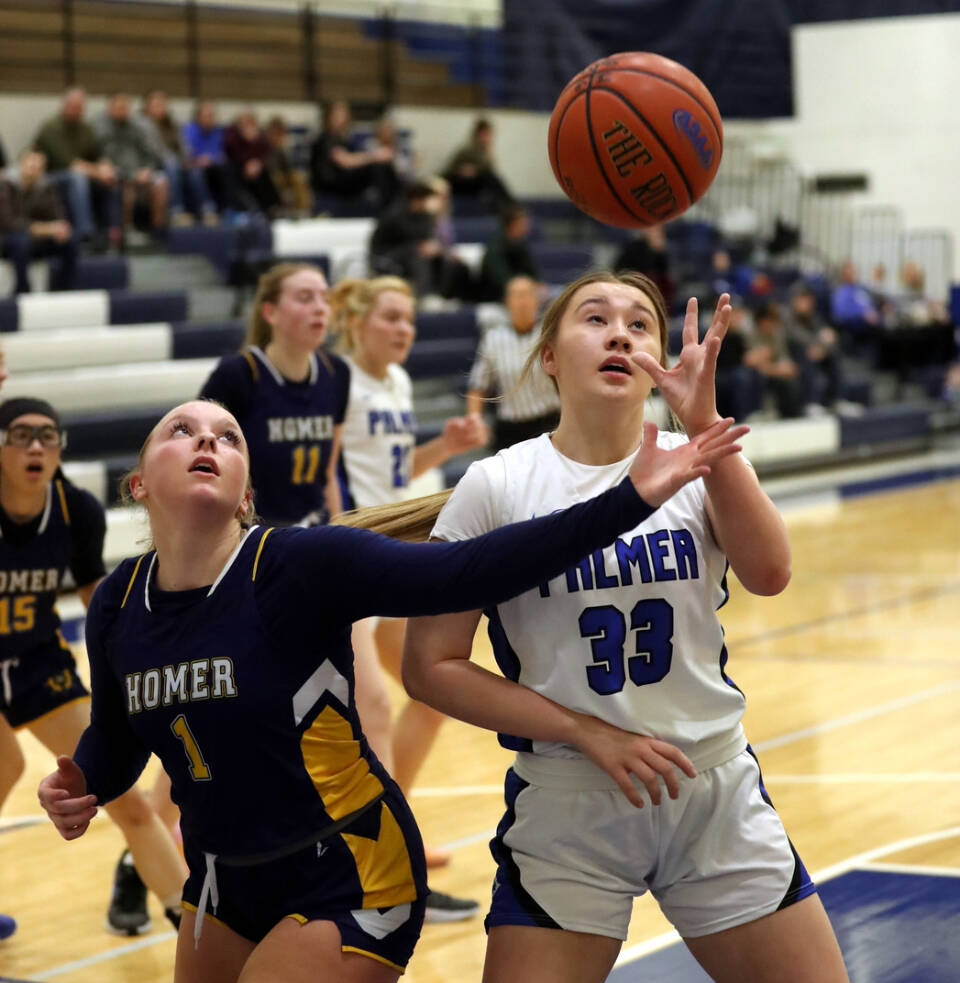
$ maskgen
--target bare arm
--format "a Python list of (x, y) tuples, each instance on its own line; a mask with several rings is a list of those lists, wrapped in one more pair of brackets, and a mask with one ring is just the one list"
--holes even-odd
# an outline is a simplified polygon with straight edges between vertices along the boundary
[(77, 588), (77, 593), (81, 600), (85, 608), (89, 608), (90, 602), (97, 588), (104, 578), (100, 578), (91, 583)]
[[(790, 580), (790, 548), (785, 526), (775, 506), (761, 488), (752, 468), (740, 458), (719, 460), (704, 479), (707, 490), (706, 510), (718, 543), (727, 556), (734, 571), (747, 590), (760, 595), (778, 594)], [(665, 371), (648, 353), (637, 354), (633, 358), (651, 377), (691, 438), (695, 438), (720, 419), (716, 407), (714, 383), (717, 356), (730, 319), (729, 295), (724, 294), (719, 299), (712, 323), (702, 342), (698, 342), (698, 310), (695, 298), (688, 303), (683, 332), (683, 348), (677, 366)]]
[(416, 447), (414, 451), (412, 465), (412, 477), (416, 478), (431, 468), (439, 466), (452, 457), (477, 447), (483, 446), (489, 441), (489, 433), (481, 415), (477, 413), (447, 420), (442, 435)]
[(342, 442), (343, 424), (334, 425), (330, 457), (325, 478), (324, 491), (325, 504), (330, 517), (338, 515), (343, 511), (343, 504), (337, 471)]
[(466, 395), (466, 415), (474, 414), (482, 417), (484, 398), (484, 393), (480, 391), (470, 389)]
[(671, 798), (676, 798), (679, 788), (675, 764), (691, 778), (697, 773), (683, 753), (664, 742), (623, 731), (598, 719), (568, 709), (523, 686), (499, 676), (470, 661), (473, 640), (481, 612), (472, 611), (408, 621), (402, 671), (404, 685), (411, 696), (463, 721), (491, 730), (518, 735), (533, 740), (564, 743), (576, 747), (612, 776), (632, 804), (642, 808), (643, 800), (629, 776), (635, 775), (645, 784), (654, 804), (660, 804), (659, 775), (665, 780)]

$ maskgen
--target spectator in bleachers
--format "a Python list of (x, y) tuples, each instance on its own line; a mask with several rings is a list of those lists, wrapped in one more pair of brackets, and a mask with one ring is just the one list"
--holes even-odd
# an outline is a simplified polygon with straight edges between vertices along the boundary
[(513, 197), (495, 168), (492, 154), (494, 135), (493, 125), (488, 119), (480, 118), (474, 124), (469, 141), (455, 151), (442, 174), (449, 182), (454, 196), (472, 197), (481, 199), (490, 212), (494, 213), (512, 201)]
[(788, 342), (800, 365), (804, 404), (809, 408), (817, 406), (836, 408), (842, 395), (843, 367), (837, 332), (823, 321), (818, 312), (814, 293), (805, 282), (799, 281), (790, 288), (785, 330)]
[(1, 138), (0, 141), (0, 169), (5, 169), (7, 166), (7, 157), (5, 148)]
[(878, 326), (881, 322), (881, 315), (876, 301), (869, 290), (858, 281), (855, 264), (848, 259), (842, 265), (839, 271), (837, 284), (832, 293), (831, 300), (831, 319), (839, 327), (849, 327)]
[(401, 184), (393, 163), (394, 149), (389, 146), (378, 146), (366, 151), (353, 150), (350, 141), (351, 111), (346, 100), (334, 100), (325, 109), (322, 129), (311, 147), (310, 160), (311, 183), (315, 192), (320, 195), (327, 194), (348, 198), (363, 198), (374, 206), (384, 207), (395, 198)]
[(392, 115), (388, 112), (384, 112), (377, 121), (372, 136), (371, 144), (368, 149), (376, 151), (382, 148), (388, 148), (392, 153), (390, 162), (397, 177), (401, 183), (406, 183), (414, 178), (416, 162), (414, 153), (408, 145), (400, 138)]
[(925, 326), (936, 324), (946, 325), (950, 323), (951, 319), (944, 303), (940, 300), (930, 297), (926, 290), (924, 269), (911, 259), (904, 264), (900, 275), (901, 291), (894, 299), (894, 305), (897, 312), (897, 320), (900, 325)]
[(780, 418), (794, 418), (802, 415), (803, 403), (800, 376), (800, 367), (791, 355), (790, 349), (779, 306), (771, 301), (758, 311), (755, 318), (755, 331), (744, 359), (745, 364), (763, 377), (766, 391), (774, 395)]
[[(642, 273), (655, 282), (664, 297), (668, 311), (673, 309), (673, 304), (676, 291), (676, 282), (670, 271), (670, 259), (667, 249), (666, 235), (663, 225), (655, 225), (647, 228), (639, 230), (635, 237), (627, 241), (620, 250), (614, 265), (615, 270), (628, 270)], [(716, 293), (730, 292), (728, 287)]]
[(407, 187), (398, 200), (382, 214), (371, 238), (370, 249), (370, 265), (374, 273), (399, 276), (411, 283), (418, 297), (438, 295), (444, 298), (468, 299), (473, 292), (469, 270), (444, 244), (437, 236), (437, 217), (444, 203), (429, 182), (419, 181)]
[(183, 163), (186, 171), (201, 174), (217, 211), (223, 211), (234, 204), (224, 146), (224, 128), (218, 123), (214, 104), (209, 101), (199, 101), (195, 107), (193, 119), (184, 125), (182, 131), (184, 156)]
[(445, 249), (452, 249), (456, 243), (456, 234), (452, 216), (452, 201), (449, 183), (442, 177), (434, 175), (426, 178), (426, 182), (433, 190), (435, 197), (435, 203), (433, 207), (436, 217), (434, 230), (436, 238), (441, 242)]
[(133, 227), (139, 205), (146, 209), (150, 229), (155, 232), (166, 228), (169, 186), (162, 159), (151, 145), (142, 127), (132, 119), (130, 95), (119, 90), (110, 96), (106, 112), (98, 118), (97, 127), (104, 156), (112, 163), (123, 188), (123, 226), (125, 230)]
[(507, 317), (502, 323), (492, 325), (482, 337), (469, 378), (466, 406), (466, 414), (482, 414), (485, 396), (496, 395), (493, 447), (494, 451), (553, 430), (559, 421), (559, 397), (555, 387), (537, 362), (527, 367), (528, 360), (537, 345), (541, 289), (538, 282), (527, 276), (516, 276), (509, 281), (503, 298)]
[(5, 171), (0, 186), (0, 239), (3, 257), (15, 265), (15, 293), (29, 292), (28, 266), (31, 259), (41, 257), (57, 257), (60, 265), (51, 268), (50, 289), (70, 289), (74, 284), (78, 252), (78, 243), (57, 190), (45, 175), (45, 157), (39, 152), (27, 150), (20, 155), (16, 166)]
[(539, 280), (539, 269), (529, 244), (530, 222), (527, 210), (516, 204), (508, 204), (501, 214), (499, 229), (486, 245), (481, 265), (478, 298), (483, 301), (498, 301), (503, 298), (509, 282), (515, 277), (525, 276), (534, 280)]
[(238, 191), (245, 210), (258, 210), (272, 217), (281, 206), (280, 196), (267, 168), (267, 163), (270, 147), (252, 111), (246, 110), (238, 114), (233, 124), (226, 129), (224, 135), (224, 149), (230, 169), (232, 181)]
[(113, 208), (118, 181), (115, 168), (104, 156), (100, 141), (94, 129), (85, 119), (85, 91), (74, 86), (65, 92), (59, 113), (43, 123), (35, 137), (33, 148), (44, 155), (50, 176), (65, 198), (73, 225), (81, 241), (93, 239), (98, 232), (105, 234), (108, 227), (118, 227), (120, 222), (119, 207)]
[(306, 217), (312, 214), (312, 195), (310, 190), (308, 176), (304, 170), (294, 167), (288, 147), (289, 141), (286, 121), (283, 116), (275, 115), (267, 123), (264, 132), (269, 148), (267, 156), (267, 170), (281, 198), (281, 206), (284, 212), (297, 217)]
[(159, 159), (167, 176), (169, 191), (169, 210), (171, 223), (176, 225), (188, 223), (191, 216), (211, 224), (216, 221), (216, 208), (202, 171), (198, 168), (186, 166), (184, 139), (180, 125), (174, 120), (164, 90), (153, 89), (144, 98), (142, 111), (135, 121), (143, 128), (149, 144)]

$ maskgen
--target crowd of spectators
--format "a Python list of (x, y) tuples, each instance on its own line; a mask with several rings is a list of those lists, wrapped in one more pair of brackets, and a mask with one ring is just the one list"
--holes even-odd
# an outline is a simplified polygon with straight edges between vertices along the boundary
[[(439, 174), (423, 173), (409, 133), (399, 129), (389, 111), (373, 122), (355, 125), (349, 103), (338, 99), (323, 108), (314, 137), (275, 114), (262, 122), (251, 109), (221, 122), (215, 103), (199, 100), (189, 120), (178, 121), (163, 90), (149, 91), (137, 105), (127, 92), (112, 93), (104, 110), (88, 118), (86, 94), (79, 87), (65, 91), (58, 112), (40, 124), (29, 147), (11, 163), (0, 145), (0, 252), (13, 266), (17, 293), (30, 289), (28, 269), (33, 258), (52, 257), (50, 288), (70, 288), (81, 250), (122, 249), (132, 235), (162, 237), (167, 226), (228, 223), (329, 214), (362, 214), (376, 219), (368, 256), (371, 271), (407, 278), (419, 297), (454, 302), (503, 302), (509, 282), (540, 282), (529, 213), (512, 194), (495, 161), (495, 129), (489, 118), (476, 119), (461, 145), (453, 147)], [(845, 367), (851, 360), (896, 373), (902, 380), (928, 365), (946, 366), (957, 357), (952, 322), (944, 303), (927, 295), (922, 266), (906, 260), (892, 285), (882, 263), (862, 279), (852, 261), (841, 264), (832, 280), (775, 282), (768, 267), (752, 261), (738, 243), (713, 247), (705, 269), (693, 276), (679, 264), (666, 227), (654, 226), (622, 240), (612, 266), (644, 272), (656, 282), (674, 312), (692, 292), (705, 308), (724, 292), (733, 297), (735, 315), (718, 365), (717, 382), (721, 410), (742, 419), (764, 411), (789, 418), (829, 411), (855, 412)], [(452, 202), (459, 217), (481, 218), (483, 250), (468, 263), (457, 239)]]

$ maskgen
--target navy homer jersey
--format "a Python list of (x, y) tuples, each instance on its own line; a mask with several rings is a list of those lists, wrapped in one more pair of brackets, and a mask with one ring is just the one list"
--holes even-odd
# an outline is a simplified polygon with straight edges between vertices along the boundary
[(105, 519), (103, 509), (91, 494), (58, 477), (48, 484), (44, 510), (39, 517), (25, 524), (13, 523), (0, 507), (0, 660), (19, 659), (18, 678), (21, 683), (32, 683), (29, 654), (57, 641), (60, 619), (54, 607), (68, 569), (78, 587), (88, 585), (104, 575), (102, 552), (105, 533)]
[(253, 346), (240, 354), (223, 358), (203, 387), (200, 396), (219, 401), (237, 418), (247, 440), (257, 513), (273, 524), (293, 524), (325, 509), (324, 488), (332, 450), (333, 428), (343, 422), (349, 393), (350, 371), (342, 359), (322, 351), (312, 354), (309, 378), (299, 383), (285, 378), (258, 347)]

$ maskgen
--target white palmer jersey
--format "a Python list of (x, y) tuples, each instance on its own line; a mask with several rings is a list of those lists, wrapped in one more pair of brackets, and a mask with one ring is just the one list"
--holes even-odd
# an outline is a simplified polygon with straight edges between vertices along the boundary
[[(709, 768), (740, 753), (746, 745), (741, 723), (745, 699), (725, 673), (726, 653), (723, 630), (716, 613), (728, 598), (725, 580), (727, 560), (715, 541), (705, 512), (703, 480), (696, 480), (682, 489), (641, 524), (554, 579), (487, 612), (493, 652), (504, 675), (573, 710), (596, 716), (625, 730), (665, 740), (682, 749), (699, 769)], [(431, 535), (444, 540), (463, 540), (512, 522), (550, 513), (588, 499), (618, 483), (628, 473), (632, 457), (608, 466), (586, 466), (562, 456), (546, 434), (472, 464), (442, 511)], [(572, 746), (500, 736), (503, 746), (550, 757), (575, 758), (581, 754)], [(686, 440), (684, 436), (660, 431), (658, 445), (669, 449)]]
[(389, 364), (386, 379), (380, 380), (370, 375), (349, 358), (345, 358), (351, 372), (349, 398), (343, 428), (341, 456), (349, 495), (353, 506), (358, 508), (401, 501), (410, 482), (415, 442), (416, 421), (413, 410), (413, 389), (409, 374), (399, 365)]

